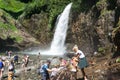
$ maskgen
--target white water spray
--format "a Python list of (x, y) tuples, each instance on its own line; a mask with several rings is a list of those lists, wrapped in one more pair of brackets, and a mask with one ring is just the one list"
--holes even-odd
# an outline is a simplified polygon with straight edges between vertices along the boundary
[(49, 50), (41, 51), (42, 50), (36, 51), (33, 52), (33, 53), (31, 52), (33, 55), (34, 53), (34, 52), (38, 53), (39, 52), (43, 55), (63, 55), (64, 54), (66, 50), (65, 43), (66, 37), (68, 26), (69, 16), (72, 3), (70, 3), (70, 5), (69, 3), (61, 14), (57, 24), (56, 27), (56, 28), (53, 40), (52, 41), (51, 46)]

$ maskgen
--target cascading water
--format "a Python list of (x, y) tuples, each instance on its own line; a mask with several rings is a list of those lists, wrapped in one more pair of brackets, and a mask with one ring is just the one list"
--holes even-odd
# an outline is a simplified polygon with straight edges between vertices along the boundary
[(58, 23), (57, 23), (55, 32), (53, 40), (51, 44), (50, 51), (51, 52), (53, 53), (50, 55), (61, 55), (65, 53), (65, 43), (67, 31), (68, 27), (69, 15), (72, 3), (71, 3), (67, 5), (63, 12), (64, 13), (61, 13)]
[(53, 40), (52, 41), (50, 49), (46, 50), (42, 50), (36, 51), (31, 52), (30, 54), (35, 54), (40, 52), (42, 55), (63, 55), (65, 52), (66, 46), (65, 48), (65, 43), (67, 31), (68, 27), (69, 15), (72, 3), (71, 3), (67, 5), (63, 12), (62, 12), (56, 25), (56, 28)]

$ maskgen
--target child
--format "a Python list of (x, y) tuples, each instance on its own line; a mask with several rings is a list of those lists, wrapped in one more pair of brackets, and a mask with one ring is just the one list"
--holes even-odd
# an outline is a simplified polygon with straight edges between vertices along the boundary
[(14, 65), (13, 60), (11, 60), (8, 67), (8, 80), (13, 80), (14, 76), (14, 69), (15, 69)]
[(71, 64), (71, 71), (76, 72), (77, 71), (78, 59), (78, 55), (74, 55), (76, 56), (72, 57)]

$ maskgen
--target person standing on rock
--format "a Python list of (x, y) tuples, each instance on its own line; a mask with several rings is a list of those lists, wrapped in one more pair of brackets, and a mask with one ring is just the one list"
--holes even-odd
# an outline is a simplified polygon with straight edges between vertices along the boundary
[(75, 53), (75, 54), (79, 56), (79, 60), (78, 65), (81, 70), (82, 74), (84, 78), (84, 80), (87, 80), (86, 74), (85, 73), (84, 68), (88, 66), (88, 63), (84, 54), (81, 50), (79, 50), (77, 45), (76, 44), (73, 48), (73, 50)]
[(24, 55), (22, 67), (26, 73), (27, 70), (26, 70), (29, 60), (29, 56), (28, 55)]
[(10, 59), (13, 52), (11, 51), (9, 51), (8, 54), (8, 58)]

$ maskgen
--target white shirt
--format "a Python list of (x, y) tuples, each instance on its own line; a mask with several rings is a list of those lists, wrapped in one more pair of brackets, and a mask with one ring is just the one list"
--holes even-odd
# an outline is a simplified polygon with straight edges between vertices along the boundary
[(59, 70), (56, 68), (52, 68), (52, 71), (51, 76), (56, 76)]
[(84, 58), (85, 57), (84, 53), (80, 50), (79, 50), (74, 54), (80, 54), (79, 58)]

